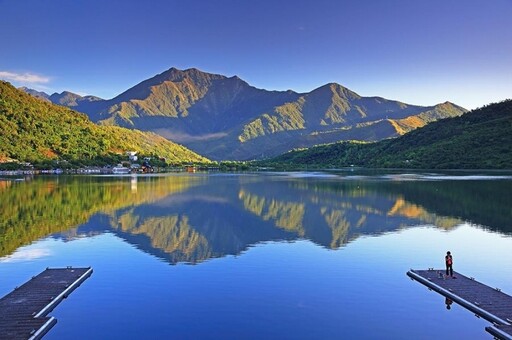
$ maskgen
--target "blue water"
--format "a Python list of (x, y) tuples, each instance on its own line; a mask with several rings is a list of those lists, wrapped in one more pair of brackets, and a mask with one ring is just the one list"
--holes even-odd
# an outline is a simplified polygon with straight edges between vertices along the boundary
[[(455, 304), (448, 311), (442, 297), (404, 275), (409, 268), (443, 267), (444, 252), (450, 250), (454, 256), (454, 269), (512, 294), (511, 230), (507, 220), (511, 212), (511, 179), (502, 176), (444, 178), (435, 174), (408, 176), (349, 176), (345, 173), (290, 173), (286, 174), (204, 174), (143, 177), (59, 177), (38, 178), (6, 186), (0, 192), (0, 197), (53, 190), (51, 196), (41, 196), (41, 202), (14, 202), (10, 204), (35, 208), (48, 203), (62, 208), (47, 219), (43, 211), (30, 218), (35, 229), (54, 220), (72, 222), (77, 217), (82, 223), (62, 226), (58, 231), (27, 242), (0, 258), (0, 296), (5, 294), (47, 267), (92, 266), (95, 273), (51, 313), (59, 321), (45, 339), (150, 339), (155, 338), (202, 339), (278, 338), (418, 339), (493, 338), (483, 329), (490, 324)], [(7, 213), (10, 223), (16, 221), (19, 215)], [(83, 202), (71, 209), (70, 200)], [(92, 208), (91, 201), (102, 202)]]

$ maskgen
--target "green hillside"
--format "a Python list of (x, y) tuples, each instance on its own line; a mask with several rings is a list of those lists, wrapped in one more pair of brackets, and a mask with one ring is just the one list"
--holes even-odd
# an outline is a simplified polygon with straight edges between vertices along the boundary
[(43, 162), (49, 160), (65, 160), (77, 163), (91, 164), (111, 158), (117, 155), (124, 155), (124, 151), (136, 151), (143, 155), (152, 155), (165, 158), (169, 162), (204, 162), (209, 160), (197, 154), (156, 134), (110, 126), (99, 126), (91, 122), (86, 115), (73, 111), (68, 108), (42, 101), (18, 90), (8, 83), (1, 81), (0, 86), (0, 128), (2, 132), (0, 136), (0, 161), (13, 160), (21, 162)]
[(502, 102), (486, 106), (467, 113), (459, 117), (450, 118), (429, 124), (395, 139), (390, 139), (375, 143), (343, 142), (313, 147), (309, 149), (292, 151), (270, 160), (260, 163), (269, 166), (347, 167), (352, 165), (367, 167), (402, 168), (463, 169), (512, 169), (512, 100), (507, 100)]

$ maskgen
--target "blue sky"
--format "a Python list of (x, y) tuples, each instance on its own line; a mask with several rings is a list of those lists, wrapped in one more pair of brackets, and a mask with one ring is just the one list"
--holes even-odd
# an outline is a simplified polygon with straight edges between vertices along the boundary
[(65, 0), (0, 0), (0, 77), (18, 86), (26, 86), (51, 93), (65, 90), (110, 98), (146, 79), (173, 67), (184, 69), (194, 67), (207, 72), (238, 76), (254, 86), (271, 90), (291, 90), (307, 92), (329, 82), (337, 82), (364, 96), (380, 96), (412, 104), (431, 105), (448, 100), (470, 109), (512, 97), (512, 0), (435, 0), (425, 1), (403, 0), (310, 0), (261, 0), (255, 1), (233, 0), (153, 0), (149, 1)]

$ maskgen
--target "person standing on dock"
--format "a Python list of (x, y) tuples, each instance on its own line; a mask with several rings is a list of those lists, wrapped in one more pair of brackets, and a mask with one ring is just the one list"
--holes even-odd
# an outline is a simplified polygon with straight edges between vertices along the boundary
[(450, 276), (453, 277), (453, 267), (452, 269), (453, 259), (450, 251), (447, 251), (447, 253), (445, 257), (446, 269), (446, 276)]

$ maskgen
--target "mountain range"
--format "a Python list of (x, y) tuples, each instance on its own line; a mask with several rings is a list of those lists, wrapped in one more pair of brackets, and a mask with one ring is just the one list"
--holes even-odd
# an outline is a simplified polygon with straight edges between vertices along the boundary
[(336, 83), (327, 84), (307, 93), (300, 93), (292, 91), (270, 91), (254, 87), (236, 76), (231, 77), (203, 72), (194, 68), (183, 70), (172, 68), (142, 82), (111, 99), (107, 100), (92, 96), (81, 96), (67, 91), (50, 95), (25, 88), (23, 90), (37, 97), (87, 114), (92, 121), (102, 125), (111, 125), (154, 132), (168, 139), (182, 144), (194, 151), (213, 160), (246, 160), (264, 158), (278, 155), (292, 149), (345, 140), (375, 141), (398, 136), (439, 119), (458, 116), (466, 112), (464, 108), (448, 102), (432, 106), (417, 106), (378, 97), (364, 97)]

